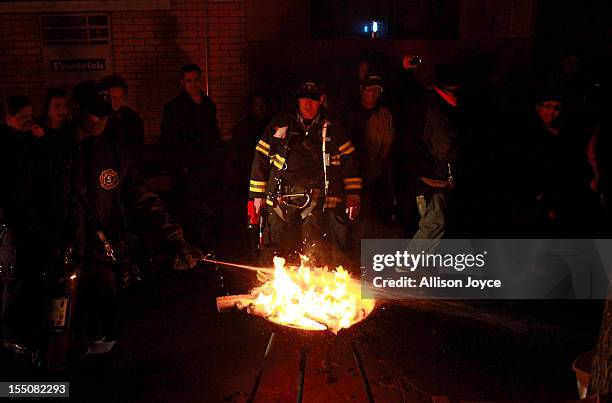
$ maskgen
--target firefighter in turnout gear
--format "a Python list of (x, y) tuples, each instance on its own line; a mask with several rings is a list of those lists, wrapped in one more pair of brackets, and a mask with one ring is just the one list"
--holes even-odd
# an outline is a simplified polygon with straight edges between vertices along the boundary
[(327, 212), (346, 215), (352, 221), (359, 213), (361, 185), (358, 159), (354, 145), (349, 140), (340, 124), (330, 119), (321, 107), (325, 97), (318, 82), (309, 81), (302, 84), (298, 92), (298, 108), (294, 113), (281, 112), (273, 118), (257, 144), (251, 172), (249, 196), (254, 199), (255, 210), (258, 215), (265, 210), (266, 226), (264, 234), (265, 243), (260, 256), (260, 264), (269, 267), (275, 254), (291, 259), (295, 258), (297, 252), (308, 255), (315, 263), (325, 263), (330, 256), (325, 254), (336, 250), (335, 240), (326, 237), (328, 225), (334, 225), (323, 218)]

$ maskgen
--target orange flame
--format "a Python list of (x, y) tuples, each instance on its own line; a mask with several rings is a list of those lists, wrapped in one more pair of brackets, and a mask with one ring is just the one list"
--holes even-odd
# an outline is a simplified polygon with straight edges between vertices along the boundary
[(359, 282), (352, 279), (347, 271), (340, 265), (335, 271), (330, 271), (326, 268), (311, 268), (307, 266), (308, 258), (303, 255), (300, 267), (285, 267), (285, 259), (278, 257), (274, 258), (274, 267), (273, 277), (262, 285), (251, 292), (256, 298), (254, 303), (255, 311), (260, 312), (269, 320), (282, 325), (303, 329), (314, 330), (329, 330), (336, 333), (343, 328), (347, 328), (360, 321), (370, 314), (374, 307), (376, 301), (372, 299), (360, 299), (361, 291)]

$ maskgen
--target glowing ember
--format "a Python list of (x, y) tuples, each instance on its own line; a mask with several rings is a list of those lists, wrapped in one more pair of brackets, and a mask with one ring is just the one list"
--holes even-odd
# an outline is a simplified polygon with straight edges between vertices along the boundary
[(372, 299), (361, 299), (360, 283), (350, 278), (349, 273), (340, 266), (334, 271), (330, 271), (326, 268), (311, 268), (306, 265), (308, 259), (303, 256), (300, 267), (285, 267), (285, 259), (278, 257), (274, 257), (274, 267), (273, 278), (253, 290), (252, 294), (255, 298), (252, 310), (276, 323), (296, 328), (312, 330), (329, 330), (336, 333), (343, 328), (347, 328), (363, 319), (370, 314), (376, 302)]

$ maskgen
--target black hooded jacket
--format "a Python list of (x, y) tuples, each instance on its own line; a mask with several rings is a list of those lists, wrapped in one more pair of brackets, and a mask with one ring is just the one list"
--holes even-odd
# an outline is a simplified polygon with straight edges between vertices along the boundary
[(96, 232), (101, 230), (112, 243), (117, 244), (125, 239), (127, 229), (142, 235), (152, 246), (166, 246), (175, 252), (185, 245), (181, 227), (171, 222), (157, 195), (147, 191), (137, 173), (135, 164), (129, 157), (126, 150), (122, 150), (109, 134), (105, 133), (98, 136), (88, 136), (78, 143), (67, 157), (64, 187), (64, 223), (64, 239), (75, 243), (75, 256), (84, 260), (109, 261), (103, 249), (102, 244)]
[(185, 245), (181, 227), (170, 222), (158, 196), (146, 190), (138, 176), (134, 163), (107, 132), (99, 136), (88, 136), (75, 146), (76, 128), (72, 127), (67, 133), (72, 142), (62, 142), (63, 150), (53, 142), (34, 137), (30, 132), (18, 132), (4, 125), (0, 129), (0, 179), (4, 185), (0, 197), (0, 209), (4, 214), (4, 221), (15, 234), (17, 241), (17, 261), (20, 266), (33, 269), (41, 264), (61, 257), (61, 252), (71, 244), (75, 247), (74, 255), (76, 262), (95, 261), (110, 262), (103, 249), (96, 232), (102, 230), (107, 238), (117, 247), (125, 238), (127, 228), (141, 235), (153, 247), (166, 247), (169, 252), (176, 252)]
[(215, 105), (211, 98), (202, 93), (202, 100), (201, 104), (196, 104), (186, 92), (182, 91), (179, 95), (168, 102), (164, 108), (161, 127), (161, 142), (177, 145), (210, 144), (216, 144), (221, 141), (221, 137), (216, 114), (217, 110)]
[(425, 121), (425, 125), (423, 135), (423, 140), (429, 151), (429, 161), (423, 161), (419, 175), (428, 178), (443, 180), (448, 180), (449, 176), (449, 163), (451, 172), (454, 171), (460, 146), (462, 129), (461, 110), (448, 104), (444, 99), (433, 90), (429, 97)]

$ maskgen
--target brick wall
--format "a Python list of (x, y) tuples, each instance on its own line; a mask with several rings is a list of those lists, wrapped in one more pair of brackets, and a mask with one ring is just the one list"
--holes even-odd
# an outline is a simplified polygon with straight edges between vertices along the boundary
[[(128, 103), (141, 114), (145, 123), (147, 142), (156, 142), (159, 137), (159, 127), (164, 103), (179, 92), (178, 70), (184, 63), (198, 63), (204, 71), (206, 61), (206, 29), (209, 34), (209, 94), (216, 103), (222, 134), (227, 138), (242, 113), (247, 91), (247, 71), (245, 27), (246, 23), (245, 0), (236, 0), (219, 2), (208, 0), (208, 11), (203, 0), (171, 0), (169, 9), (136, 11), (110, 11), (114, 72), (126, 78), (130, 87)], [(0, 92), (4, 95), (15, 93), (23, 94), (31, 98), (36, 109), (40, 107), (45, 90), (44, 85), (38, 14), (0, 13), (0, 36), (4, 39), (0, 44)]]
[[(130, 85), (129, 104), (141, 113), (145, 122), (147, 142), (157, 142), (159, 134), (159, 127), (163, 104), (179, 92), (178, 69), (185, 63), (194, 62), (204, 68), (206, 60), (205, 37), (208, 28), (209, 68), (209, 93), (217, 105), (221, 131), (228, 138), (232, 128), (243, 114), (248, 88), (258, 88), (265, 84), (253, 70), (267, 72), (273, 76), (272, 69), (265, 68), (270, 62), (286, 57), (276, 52), (285, 46), (282, 42), (309, 41), (310, 3), (305, 0), (157, 0), (157, 3), (167, 5), (155, 10), (124, 11), (93, 9), (87, 11), (107, 11), (111, 18), (112, 44), (115, 72), (125, 77)], [(0, 96), (19, 92), (30, 97), (36, 108), (40, 106), (45, 89), (40, 41), (39, 13), (3, 13), (0, 7)], [(513, 39), (527, 39), (533, 35), (534, 0), (515, 0), (504, 2), (492, 0), (466, 0), (461, 2), (460, 38), (477, 44), (481, 38)], [(251, 83), (248, 78), (247, 45), (266, 40), (262, 50), (256, 43), (251, 52)]]
[(3, 97), (9, 94), (21, 94), (30, 97), (36, 106), (40, 105), (44, 94), (43, 83), (41, 72), (42, 62), (38, 21), (35, 15), (27, 14), (0, 14), (0, 38), (3, 38), (0, 42), (0, 93)]
[(202, 0), (172, 0), (171, 10), (118, 12), (111, 14), (115, 71), (130, 81), (130, 101), (136, 109), (140, 111), (145, 122), (146, 131), (152, 141), (158, 134), (163, 104), (179, 92), (178, 71), (181, 65), (192, 62), (199, 64), (204, 71), (206, 61), (206, 29), (209, 34), (209, 94), (217, 105), (219, 122), (224, 136), (228, 136), (240, 115), (246, 94), (246, 65), (245, 10), (243, 1), (221, 2), (210, 2), (208, 9), (208, 28), (206, 22), (206, 11)]
[(246, 32), (249, 42), (270, 41), (282, 40), (287, 41), (306, 40), (310, 39), (310, 16), (311, 6), (309, 0), (246, 0), (247, 21)]
[(246, 26), (246, 13), (244, 0), (239, 0), (231, 2), (209, 3), (209, 38), (210, 60), (209, 64), (210, 78), (210, 94), (217, 103), (219, 120), (222, 127), (222, 133), (228, 138), (232, 128), (240, 118), (243, 111), (246, 100), (248, 84), (247, 71), (247, 39), (245, 34)]

